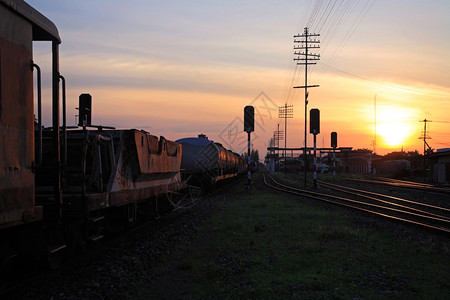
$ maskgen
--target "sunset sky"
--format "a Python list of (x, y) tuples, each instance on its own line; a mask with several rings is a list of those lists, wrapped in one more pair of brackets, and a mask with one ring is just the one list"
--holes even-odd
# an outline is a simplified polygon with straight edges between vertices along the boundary
[[(317, 139), (319, 147), (330, 147), (330, 132), (338, 132), (338, 146), (373, 149), (374, 131), (374, 101), (376, 97), (376, 152), (381, 155), (394, 151), (423, 151), (422, 132), (425, 118), (433, 121), (427, 125), (431, 139), (427, 141), (433, 149), (450, 148), (450, 20), (450, 1), (386, 0), (298, 1), (159, 1), (153, 0), (113, 1), (109, 0), (75, 1), (27, 0), (27, 2), (55, 23), (62, 39), (60, 50), (60, 72), (67, 80), (68, 114), (69, 125), (75, 124), (79, 94), (90, 93), (93, 98), (93, 123), (121, 128), (137, 128), (174, 140), (203, 133), (237, 152), (245, 152), (246, 140), (242, 123), (244, 106), (251, 104), (257, 109), (256, 130), (253, 136), (254, 147), (264, 156), (270, 139), (280, 122), (280, 130), (284, 130), (284, 121), (278, 118), (278, 107), (285, 104), (294, 105), (294, 118), (288, 120), (288, 147), (302, 147), (304, 138), (304, 91), (292, 87), (304, 84), (304, 66), (297, 66), (295, 61), (293, 35), (302, 34), (306, 26), (313, 33), (319, 33), (320, 49), (311, 52), (320, 54), (321, 58), (308, 72), (308, 84), (317, 84), (321, 87), (309, 89), (309, 108), (319, 108), (321, 113), (321, 131)], [(46, 103), (50, 103), (49, 85), (50, 43), (35, 42), (34, 61), (43, 67)], [(45, 126), (50, 126), (50, 108), (48, 104), (44, 109)], [(313, 138), (308, 133), (308, 146)]]

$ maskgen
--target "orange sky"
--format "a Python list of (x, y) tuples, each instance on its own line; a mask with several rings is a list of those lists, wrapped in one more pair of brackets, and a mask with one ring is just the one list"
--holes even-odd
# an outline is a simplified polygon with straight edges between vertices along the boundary
[[(321, 112), (321, 132), (318, 137), (318, 146), (329, 147), (331, 131), (338, 131), (338, 146), (373, 149), (374, 131), (374, 99), (376, 95), (377, 153), (382, 154), (403, 149), (423, 151), (423, 142), (418, 139), (423, 130), (423, 119), (428, 119), (429, 143), (433, 149), (450, 148), (450, 90), (449, 61), (450, 42), (447, 38), (450, 22), (447, 16), (450, 6), (447, 1), (436, 1), (432, 7), (419, 1), (359, 1), (341, 1), (332, 8), (321, 1), (239, 2), (218, 1), (213, 3), (202, 1), (191, 4), (180, 1), (131, 1), (126, 3), (97, 1), (93, 3), (38, 1), (27, 1), (56, 24), (62, 37), (60, 68), (68, 83), (68, 122), (74, 125), (78, 96), (88, 91), (93, 97), (93, 123), (124, 128), (139, 128), (173, 140), (202, 133), (238, 152), (246, 152), (246, 137), (242, 130), (243, 107), (252, 103), (257, 109), (257, 127), (253, 137), (253, 146), (263, 154), (280, 121), (280, 130), (284, 130), (284, 121), (278, 119), (277, 109), (285, 103), (294, 106), (294, 118), (288, 121), (288, 147), (302, 147), (304, 138), (304, 91), (291, 87), (304, 84), (304, 67), (294, 65), (293, 35), (302, 33), (305, 26), (321, 34), (320, 62), (310, 68), (308, 84), (320, 84), (318, 88), (310, 89), (308, 110), (317, 107)], [(49, 45), (35, 42), (34, 60), (43, 67), (44, 85), (48, 83)], [(51, 124), (49, 107), (44, 105), (44, 116), (47, 126)], [(308, 134), (308, 145), (312, 145), (312, 137)], [(44, 98), (49, 97), (48, 88), (44, 92)]]

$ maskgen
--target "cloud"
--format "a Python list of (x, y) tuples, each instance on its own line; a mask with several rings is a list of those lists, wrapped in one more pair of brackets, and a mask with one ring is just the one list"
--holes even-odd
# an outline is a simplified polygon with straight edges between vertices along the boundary
[[(151, 1), (69, 1), (29, 0), (31, 4), (46, 15), (57, 25), (63, 42), (60, 47), (60, 69), (67, 81), (70, 121), (73, 117), (80, 93), (89, 92), (94, 96), (94, 116), (99, 122), (120, 127), (139, 127), (169, 136), (181, 134), (193, 135), (201, 131), (213, 136), (220, 133), (260, 91), (264, 91), (278, 104), (294, 104), (295, 119), (288, 121), (292, 126), (291, 140), (296, 147), (303, 143), (303, 90), (291, 88), (304, 82), (303, 68), (293, 68), (294, 77), (285, 77), (293, 63), (292, 37), (308, 18), (304, 3), (293, 1), (198, 1), (194, 2), (157, 0)], [(321, 35), (321, 61), (309, 70), (308, 76), (311, 84), (319, 84), (321, 88), (311, 89), (309, 108), (318, 107), (322, 113), (324, 139), (329, 139), (329, 131), (338, 131), (340, 139), (348, 146), (370, 147), (372, 134), (368, 128), (372, 121), (372, 108), (374, 95), (397, 106), (415, 107), (417, 118), (447, 119), (446, 112), (450, 111), (448, 98), (450, 91), (448, 73), (450, 62), (446, 57), (450, 44), (446, 36), (450, 22), (446, 15), (448, 3), (436, 3), (436, 9), (430, 10), (427, 3), (412, 2), (398, 10), (398, 2), (377, 1), (344, 48), (339, 47), (356, 15), (343, 21), (345, 26), (325, 27)], [(35, 43), (34, 60), (43, 68), (44, 99), (50, 99), (50, 44)], [(261, 146), (270, 138), (278, 119), (267, 122), (257, 144)], [(449, 128), (436, 126), (435, 137)], [(331, 14), (330, 20), (343, 16)], [(426, 18), (426, 26), (418, 21)], [(299, 12), (303, 12), (303, 19), (299, 20)], [(44, 115), (49, 111), (47, 103)]]

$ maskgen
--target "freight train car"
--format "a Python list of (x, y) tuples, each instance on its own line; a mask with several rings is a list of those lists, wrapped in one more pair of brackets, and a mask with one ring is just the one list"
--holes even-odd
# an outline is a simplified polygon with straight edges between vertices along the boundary
[(183, 146), (183, 153), (181, 165), (181, 168), (186, 178), (189, 178), (191, 184), (195, 185), (206, 186), (221, 180), (237, 176), (239, 174), (245, 172), (245, 166), (244, 159), (239, 155), (231, 151), (224, 148), (220, 143), (216, 143), (210, 140), (205, 135), (201, 134), (196, 138), (193, 137), (176, 140)]
[[(180, 169), (182, 150), (180, 144), (167, 140), (163, 137), (158, 138), (144, 131), (134, 129), (126, 130), (71, 130), (67, 132), (67, 160), (63, 163), (62, 190), (63, 197), (62, 214), (65, 220), (69, 219), (72, 227), (76, 224), (85, 230), (88, 240), (94, 240), (100, 237), (99, 227), (107, 225), (108, 229), (115, 227), (126, 227), (123, 223), (136, 223), (138, 214), (144, 209), (147, 215), (156, 213), (166, 209), (167, 203), (163, 196), (162, 201), (158, 201), (158, 196), (181, 190), (185, 187), (185, 183), (181, 181)], [(52, 171), (46, 168), (38, 168), (36, 184), (37, 201), (41, 202), (50, 197), (48, 193), (51, 189), (51, 182), (47, 173)], [(44, 166), (51, 155), (51, 147), (50, 140), (45, 139), (47, 132), (44, 131)], [(99, 225), (100, 220), (105, 220), (106, 224)]]
[[(92, 127), (80, 108), (82, 126), (77, 130), (66, 130), (65, 80), (59, 72), (59, 45), (61, 41), (56, 26), (40, 13), (21, 0), (0, 0), (0, 181), (0, 267), (6, 265), (16, 257), (27, 255), (47, 257), (52, 266), (58, 266), (65, 249), (71, 249), (102, 239), (105, 229), (135, 223), (138, 217), (156, 213), (169, 202), (157, 201), (164, 199), (167, 194), (184, 188), (185, 184), (181, 181), (180, 168), (182, 151), (181, 145), (138, 130), (104, 130), (103, 126)], [(40, 69), (33, 61), (33, 41), (46, 41), (51, 43), (51, 68), (52, 72), (51, 91), (52, 127), (43, 129), (41, 116)], [(34, 111), (34, 72), (36, 72), (37, 112)], [(60, 110), (61, 105), (63, 109), (61, 119)]]
[(50, 21), (21, 1), (12, 1), (0, 0), (0, 121), (0, 143), (1, 147), (0, 166), (0, 228), (7, 228), (32, 222), (42, 220), (42, 207), (35, 205), (35, 189), (34, 176), (35, 166), (33, 110), (33, 77), (32, 50), (32, 41), (39, 40), (51, 41), (55, 52), (60, 41), (57, 29)]
[[(19, 252), (27, 254), (38, 251), (47, 251), (42, 243), (37, 242), (35, 238), (42, 234), (42, 223), (45, 211), (43, 206), (35, 202), (35, 171), (39, 162), (35, 160), (34, 137), (33, 68), (39, 73), (39, 67), (33, 63), (33, 41), (49, 41), (52, 45), (52, 66), (53, 80), (57, 80), (53, 92), (54, 100), (58, 102), (58, 47), (60, 40), (57, 28), (53, 23), (22, 1), (14, 1), (0, 0), (0, 154), (0, 266), (6, 266)], [(56, 122), (59, 136), (59, 118)], [(57, 105), (54, 111), (58, 111)]]

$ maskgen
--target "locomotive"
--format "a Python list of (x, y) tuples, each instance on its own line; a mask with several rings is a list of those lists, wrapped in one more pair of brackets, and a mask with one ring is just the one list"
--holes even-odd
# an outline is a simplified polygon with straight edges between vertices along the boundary
[[(242, 158), (216, 143), (207, 142), (219, 157), (199, 174), (197, 165), (191, 163), (198, 157), (195, 147), (185, 139), (173, 142), (137, 129), (120, 130), (91, 124), (91, 98), (89, 94), (81, 94), (79, 122), (77, 128), (68, 128), (66, 121), (65, 78), (59, 73), (59, 46), (61, 40), (56, 26), (48, 19), (22, 0), (0, 0), (0, 150), (0, 269), (19, 256), (36, 256), (45, 257), (52, 267), (57, 267), (62, 259), (63, 253), (101, 240), (105, 232), (119, 230), (135, 224), (142, 217), (154, 216), (171, 209), (170, 196), (186, 189), (185, 173), (202, 177), (201, 182), (221, 180), (235, 175), (244, 170)], [(51, 42), (52, 98), (52, 126), (47, 128), (42, 127), (40, 67), (33, 62), (33, 41)], [(36, 121), (34, 117), (34, 74), (36, 74), (37, 104)]]

